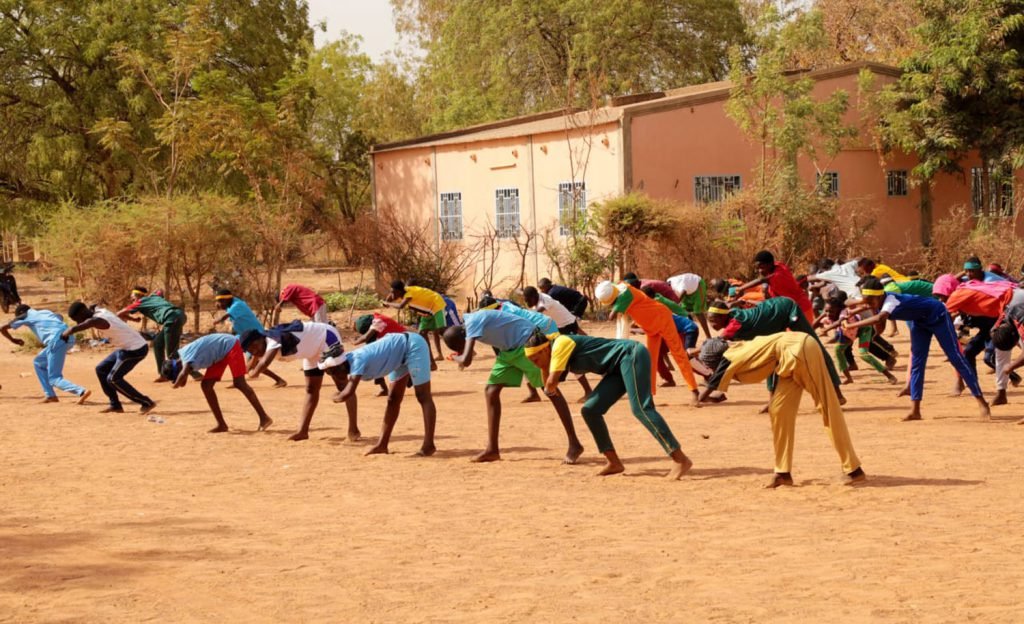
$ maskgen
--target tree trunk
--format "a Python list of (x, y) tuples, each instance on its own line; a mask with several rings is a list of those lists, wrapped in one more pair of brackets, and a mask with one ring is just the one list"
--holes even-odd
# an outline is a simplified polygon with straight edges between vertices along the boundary
[(930, 247), (932, 242), (933, 207), (932, 198), (931, 179), (926, 179), (922, 181), (920, 188), (920, 234), (921, 244), (926, 247)]

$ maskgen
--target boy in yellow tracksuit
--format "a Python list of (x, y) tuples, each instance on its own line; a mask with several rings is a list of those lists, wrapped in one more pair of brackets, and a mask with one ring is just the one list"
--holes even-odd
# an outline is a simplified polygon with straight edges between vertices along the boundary
[(825, 428), (842, 462), (846, 484), (861, 482), (866, 478), (852, 444), (837, 394), (826, 367), (821, 347), (814, 339), (801, 332), (781, 332), (734, 344), (726, 352), (700, 397), (703, 402), (713, 390), (725, 391), (733, 378), (745, 383), (762, 382), (774, 373), (779, 377), (769, 405), (775, 455), (775, 475), (767, 487), (774, 488), (784, 485), (793, 486), (791, 471), (796, 417), (804, 389), (810, 394), (823, 417)]

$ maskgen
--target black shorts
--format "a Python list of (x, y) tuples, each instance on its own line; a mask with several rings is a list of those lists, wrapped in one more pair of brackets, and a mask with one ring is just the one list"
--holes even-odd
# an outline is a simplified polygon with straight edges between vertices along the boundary
[(589, 301), (585, 298), (584, 298), (574, 306), (570, 311), (573, 315), (580, 319), (583, 318), (587, 309)]
[(559, 327), (558, 330), (560, 334), (579, 334), (580, 329), (577, 321), (573, 323), (563, 327)]

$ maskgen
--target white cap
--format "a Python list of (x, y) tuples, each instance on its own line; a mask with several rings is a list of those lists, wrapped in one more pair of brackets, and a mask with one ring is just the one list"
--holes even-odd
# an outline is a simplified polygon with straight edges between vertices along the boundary
[(607, 304), (612, 302), (618, 293), (612, 282), (606, 280), (599, 283), (595, 288), (595, 295), (599, 302), (603, 304)]

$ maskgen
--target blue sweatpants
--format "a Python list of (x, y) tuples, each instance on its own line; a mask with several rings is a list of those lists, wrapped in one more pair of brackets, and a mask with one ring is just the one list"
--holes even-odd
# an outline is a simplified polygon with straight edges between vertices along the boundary
[(83, 388), (69, 381), (63, 377), (63, 369), (68, 349), (74, 345), (74, 336), (70, 337), (67, 341), (57, 336), (38, 353), (33, 362), (37, 377), (46, 397), (53, 398), (57, 396), (54, 388), (79, 396), (86, 392)]
[(952, 319), (948, 314), (941, 314), (936, 318), (925, 320), (917, 320), (910, 324), (911, 352), (910, 385), (911, 400), (921, 401), (923, 396), (925, 369), (933, 335), (951, 364), (961, 377), (973, 396), (981, 398), (982, 394), (976, 372), (972, 368), (961, 351)]

